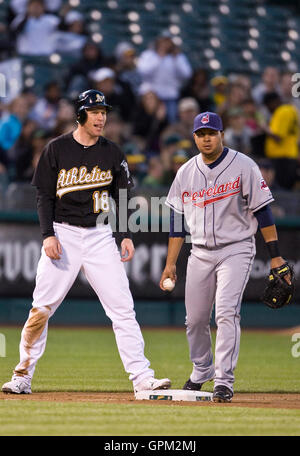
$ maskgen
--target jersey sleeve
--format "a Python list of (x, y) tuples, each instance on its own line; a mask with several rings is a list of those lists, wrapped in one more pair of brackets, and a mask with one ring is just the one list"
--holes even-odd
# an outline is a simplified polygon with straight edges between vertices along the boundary
[(37, 210), (43, 239), (55, 235), (53, 225), (55, 208), (56, 192), (57, 170), (53, 149), (51, 145), (48, 145), (44, 150), (39, 161), (32, 180), (32, 185), (37, 186)]
[[(129, 170), (127, 161), (125, 156), (123, 152), (118, 148), (116, 148), (117, 153), (116, 157), (115, 168), (115, 174), (112, 188), (111, 189), (111, 195), (115, 203), (117, 218), (117, 230), (121, 239), (126, 238), (132, 238), (132, 236), (128, 224), (128, 220), (130, 216), (131, 212), (128, 207), (128, 203), (130, 196), (130, 189), (134, 186), (132, 178)], [(127, 219), (120, 220), (120, 207), (125, 206), (127, 207), (126, 215), (127, 213)]]
[(116, 193), (120, 189), (125, 189), (130, 190), (134, 185), (132, 177), (130, 173), (127, 161), (125, 156), (123, 152), (119, 149), (117, 149), (117, 157), (115, 166), (116, 176), (115, 174), (114, 190)]
[(249, 209), (254, 213), (266, 205), (274, 201), (272, 194), (263, 177), (257, 165), (253, 162), (251, 167), (251, 163), (248, 169), (243, 172), (242, 179), (242, 192), (243, 196), (247, 201)]
[(171, 186), (168, 194), (166, 200), (165, 204), (176, 212), (182, 214), (184, 213), (184, 209), (181, 194), (181, 187), (178, 175), (178, 172)]

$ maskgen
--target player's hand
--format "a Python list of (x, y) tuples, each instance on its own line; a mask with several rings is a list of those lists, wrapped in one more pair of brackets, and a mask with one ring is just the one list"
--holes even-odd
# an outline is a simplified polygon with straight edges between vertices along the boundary
[(127, 262), (131, 260), (133, 258), (135, 251), (134, 245), (131, 239), (127, 238), (125, 238), (121, 243), (121, 261), (123, 262)]
[(159, 285), (162, 290), (165, 291), (164, 287), (163, 286), (163, 282), (166, 278), (170, 278), (172, 281), (176, 282), (177, 280), (176, 269), (176, 265), (174, 264), (170, 265), (167, 265), (162, 273), (161, 278)]
[[(279, 267), (286, 263), (286, 261), (281, 257), (271, 258), (270, 269), (271, 269)], [(288, 275), (284, 276), (284, 278), (290, 286), (291, 284), (291, 277), (289, 273)]]
[(58, 239), (54, 236), (49, 236), (43, 241), (43, 245), (46, 255), (50, 258), (54, 260), (59, 260), (62, 253), (62, 247)]

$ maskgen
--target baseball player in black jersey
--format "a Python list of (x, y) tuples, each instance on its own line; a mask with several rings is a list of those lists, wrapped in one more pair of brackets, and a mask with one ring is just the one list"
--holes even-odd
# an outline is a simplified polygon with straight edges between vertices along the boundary
[(111, 198), (115, 201), (117, 211), (119, 204), (119, 190), (129, 191), (133, 184), (124, 155), (117, 145), (102, 136), (108, 110), (112, 108), (106, 102), (103, 93), (95, 90), (89, 90), (82, 93), (77, 100), (77, 128), (72, 132), (58, 137), (48, 143), (38, 164), (32, 183), (37, 189), (37, 207), (43, 240), (42, 254), (38, 266), (32, 307), (22, 332), (20, 346), (20, 363), (16, 366), (11, 380), (3, 385), (2, 391), (6, 393), (31, 393), (31, 382), (37, 362), (44, 352), (47, 338), (48, 321), (65, 297), (81, 269), (96, 293), (107, 315), (111, 319), (120, 356), (125, 369), (133, 383), (134, 391), (161, 389), (168, 388), (171, 384), (169, 379), (155, 379), (149, 362), (144, 355), (144, 341), (135, 316), (134, 305), (123, 263), (131, 260), (134, 254), (134, 246), (129, 233), (124, 233), (121, 245), (121, 257), (109, 224), (97, 223), (98, 216), (109, 211)]

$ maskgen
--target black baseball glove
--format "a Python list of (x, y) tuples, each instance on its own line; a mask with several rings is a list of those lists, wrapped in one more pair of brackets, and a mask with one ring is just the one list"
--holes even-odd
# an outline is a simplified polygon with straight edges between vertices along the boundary
[[(263, 294), (262, 299), (263, 303), (269, 307), (275, 309), (280, 308), (290, 303), (294, 293), (295, 287), (295, 275), (292, 266), (286, 262), (282, 266), (275, 268), (271, 269), (268, 279), (268, 282)], [(286, 281), (285, 276), (289, 275), (290, 284)]]

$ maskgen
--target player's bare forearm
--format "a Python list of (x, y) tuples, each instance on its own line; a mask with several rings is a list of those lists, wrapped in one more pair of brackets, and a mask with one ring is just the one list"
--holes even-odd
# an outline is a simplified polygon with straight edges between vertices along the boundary
[(170, 237), (169, 240), (168, 247), (168, 251), (166, 263), (166, 266), (171, 265), (176, 265), (177, 260), (185, 238), (183, 237)]
[(271, 225), (260, 229), (265, 242), (277, 241), (278, 239), (277, 230), (275, 225)]
[(181, 249), (184, 242), (184, 238), (182, 237), (170, 237), (169, 239), (167, 259), (166, 261), (166, 265), (161, 277), (160, 283), (160, 287), (163, 291), (165, 289), (164, 288), (162, 284), (165, 279), (167, 278), (171, 278), (171, 280), (175, 281), (177, 280), (176, 269), (176, 263)]

